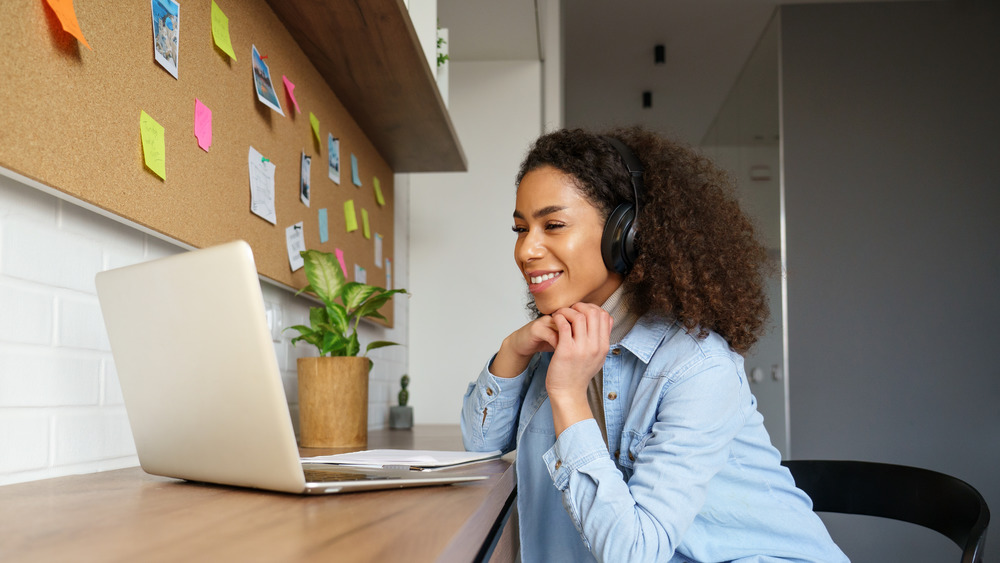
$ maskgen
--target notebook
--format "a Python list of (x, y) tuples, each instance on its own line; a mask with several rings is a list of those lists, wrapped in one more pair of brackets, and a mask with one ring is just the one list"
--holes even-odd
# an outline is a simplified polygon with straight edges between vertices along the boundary
[(332, 493), (445, 484), (486, 479), (482, 476), (435, 475), (395, 469), (372, 469), (304, 464), (300, 458), (267, 320), (258, 276), (249, 244), (239, 241), (99, 273), (96, 278), (97, 291), (140, 464), (147, 473), (187, 480), (302, 494)]

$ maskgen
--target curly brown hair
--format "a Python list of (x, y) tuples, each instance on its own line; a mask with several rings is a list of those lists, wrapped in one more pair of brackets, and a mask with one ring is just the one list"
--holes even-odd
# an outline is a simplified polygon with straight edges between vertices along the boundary
[(760, 337), (769, 313), (764, 288), (765, 276), (771, 271), (767, 251), (756, 237), (753, 223), (742, 211), (735, 196), (735, 186), (731, 178), (708, 159), (693, 150), (637, 126), (598, 134), (579, 129), (561, 130), (544, 135), (536, 141), (522, 163), (516, 179), (518, 185), (527, 172), (549, 165), (573, 177), (582, 194), (598, 208), (605, 220), (618, 204), (634, 200), (630, 178), (618, 152), (602, 136), (616, 137), (633, 151), (644, 167), (644, 191), (641, 195), (635, 224), (638, 256), (623, 282), (629, 305), (637, 313), (655, 312), (676, 319), (689, 331), (703, 337), (711, 330), (721, 335), (736, 352), (746, 353)]

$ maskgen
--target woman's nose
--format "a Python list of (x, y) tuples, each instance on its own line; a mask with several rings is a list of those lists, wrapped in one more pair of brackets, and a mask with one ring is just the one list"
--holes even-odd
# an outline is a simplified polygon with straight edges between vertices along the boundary
[(546, 251), (541, 237), (533, 231), (529, 230), (524, 237), (520, 239), (515, 250), (515, 258), (519, 261), (523, 263), (542, 257)]

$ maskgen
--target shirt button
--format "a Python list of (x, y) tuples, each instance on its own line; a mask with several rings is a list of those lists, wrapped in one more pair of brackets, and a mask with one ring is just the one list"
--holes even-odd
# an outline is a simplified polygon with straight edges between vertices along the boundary
[(555, 467), (556, 470), (560, 469), (560, 468), (562, 464), (561, 460), (557, 460), (554, 467)]
[(617, 397), (617, 393), (613, 392), (610, 392), (607, 397), (608, 397), (609, 400), (615, 400)]
[(628, 456), (629, 460), (631, 461), (635, 461), (635, 459), (632, 453), (630, 452)]
[(620, 450), (616, 450), (614, 453), (614, 458), (616, 459), (620, 457)]
[(613, 350), (612, 351), (612, 355), (618, 356), (619, 354), (620, 356), (621, 350), (617, 348)]
[(494, 393), (492, 389), (491, 388), (487, 388), (486, 393), (488, 396), (492, 396)]

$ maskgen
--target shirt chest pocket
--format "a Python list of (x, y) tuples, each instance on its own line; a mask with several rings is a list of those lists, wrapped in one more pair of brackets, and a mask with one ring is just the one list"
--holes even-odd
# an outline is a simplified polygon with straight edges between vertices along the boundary
[(620, 447), (615, 453), (615, 458), (620, 468), (626, 472), (626, 477), (630, 476), (634, 470), (636, 463), (646, 443), (651, 435), (649, 432), (643, 432), (625, 431), (622, 436)]

